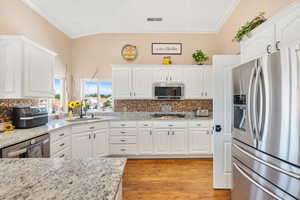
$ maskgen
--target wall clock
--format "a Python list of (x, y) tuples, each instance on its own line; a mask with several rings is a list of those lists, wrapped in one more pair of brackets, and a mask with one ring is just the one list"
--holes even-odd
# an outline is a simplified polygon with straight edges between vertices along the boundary
[(121, 54), (123, 58), (127, 61), (134, 61), (137, 57), (137, 48), (136, 46), (127, 44), (128, 45), (125, 45), (122, 49), (122, 50)]

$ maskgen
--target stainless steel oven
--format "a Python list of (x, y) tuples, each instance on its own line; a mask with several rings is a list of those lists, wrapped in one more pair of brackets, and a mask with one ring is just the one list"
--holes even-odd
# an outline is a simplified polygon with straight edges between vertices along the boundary
[(50, 157), (50, 141), (49, 136), (47, 133), (46, 135), (40, 136), (20, 143), (2, 149), (1, 152), (1, 157), (4, 158), (45, 158)]
[(154, 98), (158, 100), (182, 100), (184, 97), (184, 84), (180, 83), (155, 83), (154, 85), (153, 83), (153, 88)]

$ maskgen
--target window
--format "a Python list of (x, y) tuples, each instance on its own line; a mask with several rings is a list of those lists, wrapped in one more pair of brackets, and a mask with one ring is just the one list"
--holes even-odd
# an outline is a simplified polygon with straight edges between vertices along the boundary
[(112, 82), (104, 81), (83, 81), (83, 96), (87, 101), (88, 106), (90, 110), (96, 110), (105, 112), (109, 112), (113, 110), (112, 91)]

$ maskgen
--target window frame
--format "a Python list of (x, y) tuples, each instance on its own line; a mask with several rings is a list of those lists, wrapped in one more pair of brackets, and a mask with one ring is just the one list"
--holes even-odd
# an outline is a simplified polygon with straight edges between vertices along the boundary
[(61, 82), (61, 90), (62, 88), (60, 99), (60, 103), (62, 106), (62, 110), (58, 112), (53, 113), (53, 103), (54, 97), (50, 99), (49, 98), (48, 105), (49, 113), (54, 114), (62, 113), (63, 112), (67, 112), (66, 95), (66, 80), (65, 76), (59, 75), (55, 75), (53, 78), (53, 86), (54, 96), (55, 94), (55, 79), (59, 79)]
[[(96, 79), (81, 79), (80, 82), (81, 87), (80, 90), (81, 88), (80, 94), (80, 98), (82, 99), (86, 98), (85, 95), (86, 95), (85, 90), (85, 83), (88, 82), (111, 82), (113, 84), (112, 80), (110, 79), (100, 79), (94, 78)], [(99, 84), (97, 84), (97, 93), (98, 97), (99, 97), (101, 91), (99, 86), (101, 85)], [(112, 112), (114, 107), (114, 102), (112, 98)], [(100, 98), (98, 98), (97, 97), (98, 104), (100, 104)], [(99, 109), (97, 109), (97, 111), (102, 112), (104, 112)], [(113, 85), (112, 88), (113, 90)]]

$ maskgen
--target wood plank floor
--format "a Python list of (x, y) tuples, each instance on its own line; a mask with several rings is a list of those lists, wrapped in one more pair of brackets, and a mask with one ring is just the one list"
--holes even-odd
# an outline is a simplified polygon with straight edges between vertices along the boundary
[(125, 171), (123, 183), (124, 200), (230, 200), (230, 190), (214, 190), (212, 187), (212, 168), (213, 164), (211, 159), (169, 159), (167, 160), (128, 160)]

